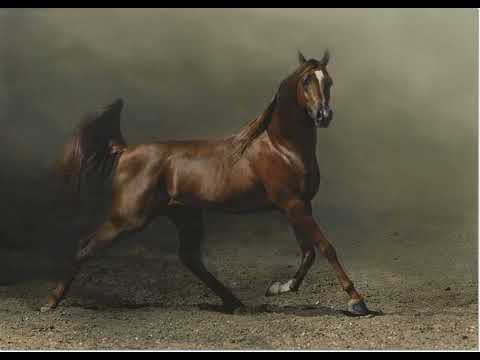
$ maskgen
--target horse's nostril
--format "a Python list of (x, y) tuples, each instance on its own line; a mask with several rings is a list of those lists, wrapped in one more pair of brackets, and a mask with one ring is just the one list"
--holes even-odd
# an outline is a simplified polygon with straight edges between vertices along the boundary
[(320, 107), (317, 112), (317, 118), (322, 118), (324, 115), (324, 111), (326, 111), (322, 108), (324, 107)]

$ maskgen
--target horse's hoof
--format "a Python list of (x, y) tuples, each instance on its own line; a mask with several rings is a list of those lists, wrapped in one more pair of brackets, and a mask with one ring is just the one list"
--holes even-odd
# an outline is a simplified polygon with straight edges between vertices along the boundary
[(54, 310), (55, 308), (54, 306), (50, 305), (45, 305), (40, 308), (40, 312), (43, 313), (49, 312)]
[(266, 291), (265, 296), (268, 297), (276, 295), (280, 293), (281, 283), (278, 281), (276, 281), (269, 286)]
[(367, 307), (363, 299), (357, 300), (351, 299), (348, 303), (348, 312), (353, 315), (356, 316), (365, 316), (371, 314), (371, 312)]
[(282, 284), (281, 282), (277, 281), (271, 284), (268, 288), (265, 294), (266, 297), (277, 295), (293, 291), (292, 288), (293, 280), (290, 280), (285, 283)]

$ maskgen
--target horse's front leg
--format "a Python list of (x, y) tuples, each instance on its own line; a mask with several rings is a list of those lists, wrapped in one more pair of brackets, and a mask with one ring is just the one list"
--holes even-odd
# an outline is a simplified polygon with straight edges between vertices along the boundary
[(298, 269), (293, 278), (286, 282), (282, 284), (281, 282), (277, 281), (270, 285), (266, 292), (265, 296), (272, 296), (281, 294), (289, 292), (297, 292), (304, 279), (314, 262), (315, 258), (315, 251), (314, 246), (312, 241), (301, 232), (299, 228), (293, 226), (294, 233), (297, 241), (300, 247), (302, 252), (302, 256), (301, 263)]
[(334, 270), (339, 280), (344, 291), (349, 295), (350, 299), (348, 306), (350, 312), (359, 315), (366, 315), (370, 313), (362, 297), (355, 288), (353, 283), (338, 260), (336, 251), (329, 241), (325, 237), (312, 215), (310, 203), (306, 205), (303, 201), (292, 201), (285, 210), (291, 224), (297, 228), (306, 236), (311, 239), (320, 252), (328, 261)]
[(349, 295), (350, 299), (348, 306), (349, 311), (358, 315), (366, 315), (371, 313), (368, 309), (362, 297), (355, 288), (353, 283), (348, 276), (339, 261), (335, 249), (325, 237), (312, 215), (312, 211), (310, 203), (300, 200), (290, 199), (290, 201), (285, 201), (282, 207), (286, 214), (291, 225), (299, 232), (313, 243), (317, 247), (320, 252), (329, 262), (336, 274), (344, 291)]

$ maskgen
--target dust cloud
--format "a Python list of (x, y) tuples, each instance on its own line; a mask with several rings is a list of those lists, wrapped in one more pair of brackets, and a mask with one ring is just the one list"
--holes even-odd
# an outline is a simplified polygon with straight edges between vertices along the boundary
[[(374, 266), (396, 267), (393, 256), (404, 255), (410, 270), (441, 268), (467, 270), (470, 277), (476, 271), (477, 237), (477, 35), (478, 21), (475, 9), (370, 9), (74, 9), (0, 9), (0, 245), (1, 251), (39, 251), (50, 255), (66, 244), (74, 244), (86, 226), (74, 228), (52, 204), (49, 173), (58, 150), (83, 114), (122, 96), (126, 102), (122, 120), (122, 131), (129, 144), (160, 140), (217, 137), (233, 134), (264, 109), (282, 80), (297, 67), (296, 51), (301, 50), (306, 56), (319, 58), (327, 46), (332, 54), (329, 70), (334, 82), (332, 103), (336, 114), (330, 128), (318, 130), (318, 158), (323, 183), (314, 203), (315, 215), (346, 260), (358, 256)], [(207, 221), (211, 244), (230, 241), (238, 246), (296, 247), (282, 215), (227, 216), (209, 213)], [(161, 219), (135, 239), (158, 251), (175, 241), (173, 227)]]

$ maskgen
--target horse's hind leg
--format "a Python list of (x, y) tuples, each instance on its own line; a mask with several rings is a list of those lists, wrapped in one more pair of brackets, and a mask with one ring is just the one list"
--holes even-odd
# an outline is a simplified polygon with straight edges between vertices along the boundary
[(278, 295), (283, 293), (292, 292), (297, 292), (309, 270), (313, 264), (315, 259), (315, 251), (314, 246), (312, 241), (307, 237), (297, 228), (293, 226), (294, 233), (302, 252), (302, 258), (301, 263), (296, 273), (292, 279), (283, 284), (278, 281), (273, 283), (267, 290), (265, 295), (268, 296)]
[(201, 246), (204, 236), (203, 214), (201, 210), (181, 208), (175, 208), (170, 211), (169, 217), (177, 227), (179, 239), (179, 257), (182, 263), (187, 267), (218, 296), (222, 299), (226, 311), (231, 312), (238, 308), (243, 307), (241, 301), (235, 297), (231, 291), (227, 288), (209, 272), (203, 264), (201, 252)]
[(107, 248), (123, 233), (132, 231), (141, 227), (141, 223), (139, 222), (112, 220), (106, 220), (92, 235), (88, 236), (80, 241), (80, 248), (75, 255), (73, 262), (63, 278), (49, 296), (47, 304), (40, 309), (44, 312), (55, 308), (68, 292), (69, 288), (80, 268), (87, 260), (91, 258), (100, 251)]

